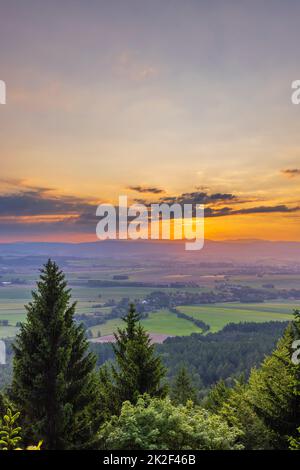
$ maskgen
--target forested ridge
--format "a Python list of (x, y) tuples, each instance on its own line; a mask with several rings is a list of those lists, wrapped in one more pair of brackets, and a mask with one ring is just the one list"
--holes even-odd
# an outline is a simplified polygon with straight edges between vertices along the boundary
[(103, 356), (100, 360), (89, 346), (83, 326), (74, 320), (76, 310), (63, 273), (55, 263), (49, 260), (43, 269), (31, 302), (27, 305), (27, 321), (23, 324), (12, 347), (14, 351), (12, 381), (0, 394), (0, 448), (10, 450), (32, 446), (36, 449), (168, 449), (172, 450), (269, 449), (300, 449), (300, 365), (292, 361), (293, 343), (300, 338), (300, 313), (295, 311), (293, 321), (288, 324), (277, 323), (228, 325), (217, 334), (192, 335), (188, 338), (171, 338), (158, 347), (152, 344), (148, 335), (140, 323), (140, 316), (132, 304), (123, 318), (123, 326), (116, 332), (114, 346), (102, 348)]
[[(274, 322), (252, 323), (227, 324), (220, 332), (205, 335), (194, 333), (188, 336), (179, 336), (166, 339), (163, 344), (156, 344), (156, 350), (167, 370), (167, 379), (172, 382), (181, 367), (185, 367), (193, 378), (193, 382), (197, 387), (198, 394), (203, 397), (207, 394), (210, 387), (220, 380), (224, 380), (228, 386), (233, 385), (235, 378), (242, 376), (247, 379), (253, 366), (259, 367), (266, 355), (272, 352), (289, 322)], [(91, 343), (91, 349), (96, 354), (98, 367), (102, 365), (107, 361), (114, 361), (114, 353), (111, 343)]]

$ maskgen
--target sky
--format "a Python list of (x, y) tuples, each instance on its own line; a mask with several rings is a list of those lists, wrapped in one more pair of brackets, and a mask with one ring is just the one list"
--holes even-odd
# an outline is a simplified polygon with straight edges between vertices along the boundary
[(0, 77), (7, 85), (7, 103), (0, 106), (0, 242), (21, 240), (96, 241), (96, 206), (103, 202), (117, 203), (119, 195), (127, 195), (131, 202), (183, 202), (204, 203), (206, 208), (206, 237), (214, 240), (237, 239), (300, 240), (300, 107), (291, 103), (291, 82), (300, 78), (299, 53), (300, 30), (299, 26), (300, 2), (296, 0), (279, 1), (183, 0), (52, 0), (41, 2), (37, 0), (0, 0)]

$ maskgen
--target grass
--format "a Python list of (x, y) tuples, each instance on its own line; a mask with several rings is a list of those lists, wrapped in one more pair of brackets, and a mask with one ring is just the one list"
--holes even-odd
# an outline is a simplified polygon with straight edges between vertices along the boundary
[(236, 302), (230, 303), (221, 303), (216, 306), (221, 307), (233, 309), (244, 309), (252, 311), (266, 312), (270, 312), (286, 314), (292, 314), (293, 310), (297, 308), (297, 305), (294, 300), (286, 300), (285, 303), (273, 301), (274, 302), (256, 303), (244, 303), (244, 304)]
[[(192, 333), (201, 333), (202, 330), (189, 321), (178, 317), (173, 313), (165, 309), (162, 309), (155, 312), (150, 313), (148, 318), (144, 319), (141, 323), (149, 333), (164, 334), (178, 336), (184, 336), (189, 335)], [(104, 324), (95, 326), (90, 328), (93, 336), (97, 336), (97, 334), (100, 330), (102, 336), (109, 335), (116, 331), (117, 327), (123, 326), (125, 324), (119, 319), (112, 319), (114, 320), (109, 320)]]
[[(297, 302), (290, 300), (277, 302), (242, 304), (236, 302), (197, 306), (180, 306), (179, 310), (210, 325), (212, 332), (218, 331), (230, 322), (238, 323), (242, 321), (261, 322), (276, 320), (290, 320), (292, 316), (292, 310), (297, 307)], [(139, 298), (143, 298), (155, 289), (151, 288), (122, 287), (94, 288), (83, 286), (74, 286), (72, 290), (72, 299), (77, 301), (76, 313), (81, 314), (107, 313), (111, 312), (111, 307), (92, 307), (97, 304), (101, 304), (113, 298), (118, 301), (125, 296), (133, 301)], [(8, 286), (0, 288), (0, 320), (8, 320), (10, 327), (0, 327), (0, 338), (14, 335), (16, 331), (15, 324), (26, 320), (26, 313), (24, 307), (31, 299), (31, 291), (34, 287), (33, 282), (32, 285)], [(148, 332), (160, 334), (179, 335), (188, 335), (194, 332), (201, 332), (201, 330), (188, 320), (180, 319), (167, 310), (163, 309), (151, 313), (147, 319), (143, 320), (143, 324)], [(111, 334), (122, 322), (118, 319), (112, 319), (101, 325), (97, 325), (91, 328), (92, 333), (96, 336), (100, 329), (101, 335)], [(272, 281), (282, 282), (280, 276), (271, 278), (255, 279), (255, 283), (261, 283)], [(196, 288), (187, 288), (183, 290), (193, 292), (200, 290)], [(299, 277), (295, 276), (293, 281), (299, 283)], [(177, 289), (164, 289), (165, 292), (173, 291)], [(250, 280), (245, 276), (244, 283)]]
[(89, 329), (92, 333), (93, 337), (97, 337), (99, 332), (100, 332), (101, 336), (111, 335), (114, 332), (116, 332), (117, 328), (121, 326), (123, 322), (120, 319), (116, 318), (117, 319), (108, 320), (106, 323), (94, 326)]
[[(201, 320), (210, 325), (210, 332), (216, 332), (223, 328), (227, 323), (252, 322), (287, 321), (293, 318), (292, 312), (294, 305), (278, 303), (258, 304), (225, 303), (203, 306), (181, 306), (177, 308), (181, 311), (194, 318)], [(151, 333), (174, 335), (175, 336), (184, 336), (193, 333), (201, 333), (201, 329), (188, 320), (183, 319), (176, 317), (176, 315), (165, 309), (151, 313), (142, 323), (146, 330)], [(108, 320), (104, 325), (97, 325), (91, 328), (92, 334), (96, 337), (99, 330), (102, 336), (112, 334), (122, 323), (121, 319)]]
[(164, 309), (159, 310), (148, 315), (150, 316), (141, 322), (148, 332), (160, 334), (167, 334), (177, 336), (184, 336), (189, 335), (192, 333), (201, 333), (202, 330), (193, 323), (188, 320), (182, 318), (178, 318), (176, 314)]
[(235, 304), (220, 304), (204, 306), (183, 306), (177, 307), (180, 311), (194, 318), (201, 320), (210, 325), (212, 333), (220, 330), (227, 324), (231, 322), (235, 323), (244, 322), (257, 322), (280, 321), (286, 321), (290, 320), (294, 317), (291, 312), (291, 308), (283, 305), (269, 304)]

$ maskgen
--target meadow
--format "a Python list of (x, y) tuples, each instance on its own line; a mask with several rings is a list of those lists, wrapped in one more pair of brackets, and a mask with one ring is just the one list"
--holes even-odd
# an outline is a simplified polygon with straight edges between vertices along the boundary
[[(201, 306), (179, 306), (178, 310), (196, 319), (201, 320), (210, 325), (210, 332), (216, 332), (220, 330), (228, 323), (251, 322), (288, 321), (293, 318), (292, 312), (295, 305), (291, 303), (273, 303), (255, 304), (227, 303)], [(151, 333), (164, 334), (173, 336), (185, 336), (194, 333), (201, 333), (202, 330), (189, 320), (185, 319), (179, 318), (173, 313), (166, 309), (162, 309), (150, 314), (142, 323), (146, 330)], [(114, 319), (108, 321), (102, 325), (97, 325), (91, 328), (92, 336), (98, 336), (100, 331), (102, 336), (112, 334), (118, 327), (122, 325), (122, 321), (118, 319)]]
[(215, 332), (221, 330), (227, 323), (252, 322), (285, 321), (290, 321), (293, 317), (292, 313), (294, 306), (293, 304), (272, 303), (254, 304), (230, 303), (217, 304), (204, 306), (180, 306), (178, 309), (182, 312), (196, 319), (201, 320), (210, 325), (210, 331)]
[[(100, 307), (98, 306), (113, 299), (117, 302), (123, 298), (127, 298), (134, 302), (135, 300), (144, 298), (154, 290), (153, 287), (107, 287), (103, 288), (71, 285), (72, 291), (72, 300), (77, 302), (76, 309), (76, 314), (81, 314), (90, 315), (96, 312), (105, 314), (110, 312), (111, 307)], [(10, 337), (15, 335), (16, 330), (15, 328), (16, 324), (25, 320), (26, 316), (26, 311), (24, 306), (30, 302), (31, 298), (31, 292), (36, 288), (33, 277), (27, 279), (28, 284), (24, 285), (14, 285), (2, 286), (0, 289), (0, 320), (6, 320), (10, 323), (8, 327), (4, 327), (0, 326), (0, 338)], [(159, 333), (159, 328), (168, 329), (167, 324), (172, 320), (167, 314), (167, 320), (164, 314), (158, 322), (157, 320), (146, 323), (149, 328), (155, 327)], [(93, 334), (100, 329), (102, 335), (111, 333), (115, 320), (106, 322), (108, 323), (92, 329)], [(78, 281), (78, 276), (68, 274), (69, 281)], [(164, 288), (165, 292), (175, 291), (177, 289), (168, 288)], [(194, 287), (185, 289), (192, 292), (196, 290)], [(184, 331), (192, 330), (185, 325)], [(173, 329), (172, 324), (168, 328)], [(159, 323), (162, 322), (162, 327)]]
[[(230, 322), (250, 322), (283, 321), (292, 319), (292, 310), (297, 307), (297, 301), (274, 302), (265, 303), (226, 303), (203, 305), (188, 305), (177, 307), (180, 311), (196, 319), (201, 320), (210, 325), (210, 331), (215, 332), (221, 329)], [(76, 313), (88, 315), (96, 313), (106, 314), (110, 312), (110, 307), (100, 307), (99, 305), (113, 299), (117, 302), (125, 297), (132, 301), (143, 298), (154, 290), (152, 287), (107, 287), (103, 288), (72, 285), (72, 299), (77, 302)], [(31, 292), (35, 287), (33, 279), (27, 279), (28, 285), (18, 285), (4, 286), (0, 288), (0, 321), (5, 320), (9, 321), (9, 326), (0, 326), (0, 338), (13, 337), (17, 331), (16, 325), (26, 319), (26, 312), (24, 307), (31, 299)], [(192, 322), (186, 319), (179, 318), (168, 310), (161, 309), (151, 313), (142, 323), (149, 333), (172, 335), (189, 335), (193, 333), (200, 333), (201, 329)], [(102, 324), (91, 327), (90, 330), (93, 336), (106, 335), (111, 334), (122, 323), (120, 319), (114, 319)], [(251, 283), (251, 278), (245, 275), (243, 279), (239, 278), (240, 283)], [(70, 279), (78, 283), (78, 276), (68, 274)], [(187, 292), (199, 291), (199, 288), (184, 288)], [(294, 276), (293, 282), (299, 282), (299, 277)], [(275, 281), (275, 275), (267, 281)], [(164, 289), (165, 293), (176, 289)], [(201, 290), (205, 290), (208, 286), (202, 286)], [(284, 282), (278, 277), (277, 282)], [(266, 282), (260, 279), (260, 283)], [(252, 282), (258, 283), (256, 279)]]
[[(202, 330), (189, 321), (178, 317), (173, 313), (166, 309), (160, 309), (160, 310), (150, 313), (148, 317), (140, 322), (148, 332), (158, 334), (166, 334), (172, 336), (186, 336), (192, 333), (201, 333)], [(118, 319), (112, 319), (114, 320), (109, 320), (105, 323), (101, 325), (97, 325), (91, 328), (90, 329), (94, 337), (99, 336), (99, 332), (101, 332), (101, 336), (109, 335), (113, 333), (117, 328), (122, 326), (122, 320)]]

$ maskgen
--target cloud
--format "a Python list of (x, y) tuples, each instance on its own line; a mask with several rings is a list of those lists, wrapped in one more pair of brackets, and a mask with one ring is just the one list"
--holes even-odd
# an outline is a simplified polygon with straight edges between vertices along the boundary
[(37, 237), (63, 237), (64, 233), (69, 236), (80, 237), (80, 233), (84, 236), (92, 236), (95, 232), (95, 228), (98, 221), (96, 213), (97, 202), (78, 197), (67, 195), (55, 195), (50, 188), (34, 188), (28, 189), (20, 187), (19, 191), (12, 192), (8, 194), (0, 194), (0, 224), (2, 237), (13, 236), (21, 240), (24, 237), (35, 239)]
[[(218, 192), (209, 194), (208, 192), (202, 191), (194, 191), (196, 192), (183, 193), (176, 196), (171, 196), (161, 197), (156, 201), (150, 202), (144, 199), (135, 199), (137, 203), (146, 205), (148, 208), (152, 204), (161, 204), (165, 203), (170, 205), (174, 204), (178, 204), (183, 207), (186, 203), (192, 205), (191, 215), (196, 216), (196, 204), (204, 204), (205, 208), (205, 217), (219, 217), (256, 214), (279, 213), (291, 213), (300, 211), (300, 206), (296, 206), (290, 207), (284, 204), (281, 204), (273, 206), (263, 205), (245, 208), (239, 208), (238, 205), (251, 202), (251, 200), (240, 197), (231, 193), (224, 193)], [(254, 202), (252, 198), (252, 203)]]
[(53, 196), (43, 189), (33, 189), (16, 193), (0, 195), (0, 216), (31, 216), (44, 215), (75, 214), (85, 210), (90, 205), (82, 199), (71, 196)]
[(174, 198), (170, 198), (170, 203), (172, 200), (181, 204), (206, 204), (217, 203), (225, 201), (237, 201), (237, 197), (230, 193), (217, 193), (209, 194), (203, 191), (195, 191), (197, 192), (184, 193)]
[(96, 208), (99, 202), (70, 195), (59, 195), (55, 194), (54, 189), (50, 188), (28, 185), (24, 180), (4, 180), (0, 180), (3, 186), (8, 185), (9, 192), (0, 193), (0, 216), (1, 232), (16, 227), (21, 227), (29, 231), (41, 230), (43, 226), (47, 230), (54, 230), (73, 227), (80, 231), (82, 228), (94, 231), (97, 222), (96, 213)]
[[(99, 219), (96, 215), (96, 208), (99, 202), (94, 200), (68, 195), (57, 195), (54, 189), (30, 185), (26, 181), (8, 180), (0, 181), (10, 186), (10, 192), (0, 192), (0, 217), (1, 235), (5, 236), (30, 237), (34, 238), (43, 236), (48, 237), (65, 234), (76, 237), (85, 236), (93, 236)], [(238, 196), (231, 193), (222, 193), (218, 192), (210, 194), (203, 191), (195, 191), (168, 197), (160, 197), (152, 203), (185, 204), (192, 204), (193, 208), (191, 215), (195, 215), (196, 204), (205, 204), (205, 217), (220, 217), (244, 215), (275, 213), (293, 213), (300, 210), (300, 206), (290, 207), (284, 204), (272, 206), (263, 205), (245, 208), (236, 206), (241, 202)], [(130, 188), (141, 193), (160, 194), (165, 191), (159, 188), (153, 187), (134, 186)], [(142, 199), (137, 201), (149, 207), (151, 203)], [(118, 206), (115, 211), (118, 212)]]
[(145, 193), (160, 194), (165, 192), (164, 190), (156, 187), (149, 187), (135, 186), (131, 186), (127, 189), (141, 193)]
[(300, 176), (300, 169), (296, 168), (292, 169), (285, 169), (281, 170), (281, 173), (287, 177), (290, 178), (294, 178)]
[(300, 211), (300, 206), (293, 207), (289, 207), (285, 205), (277, 205), (275, 206), (260, 206), (242, 209), (234, 210), (228, 207), (224, 207), (220, 209), (216, 209), (208, 208), (205, 209), (205, 217), (211, 217), (239, 215), (255, 214), (274, 213), (291, 213), (295, 212)]
[[(218, 204), (222, 202), (238, 202), (238, 197), (230, 193), (215, 193), (209, 194), (203, 191), (196, 191), (194, 192), (183, 193), (176, 196), (167, 196), (159, 198), (159, 200), (154, 203), (163, 203), (172, 204), (176, 203), (181, 205), (186, 204)], [(149, 202), (141, 199), (137, 199), (136, 202), (137, 202), (149, 205)], [(143, 190), (139, 192), (144, 192)]]

